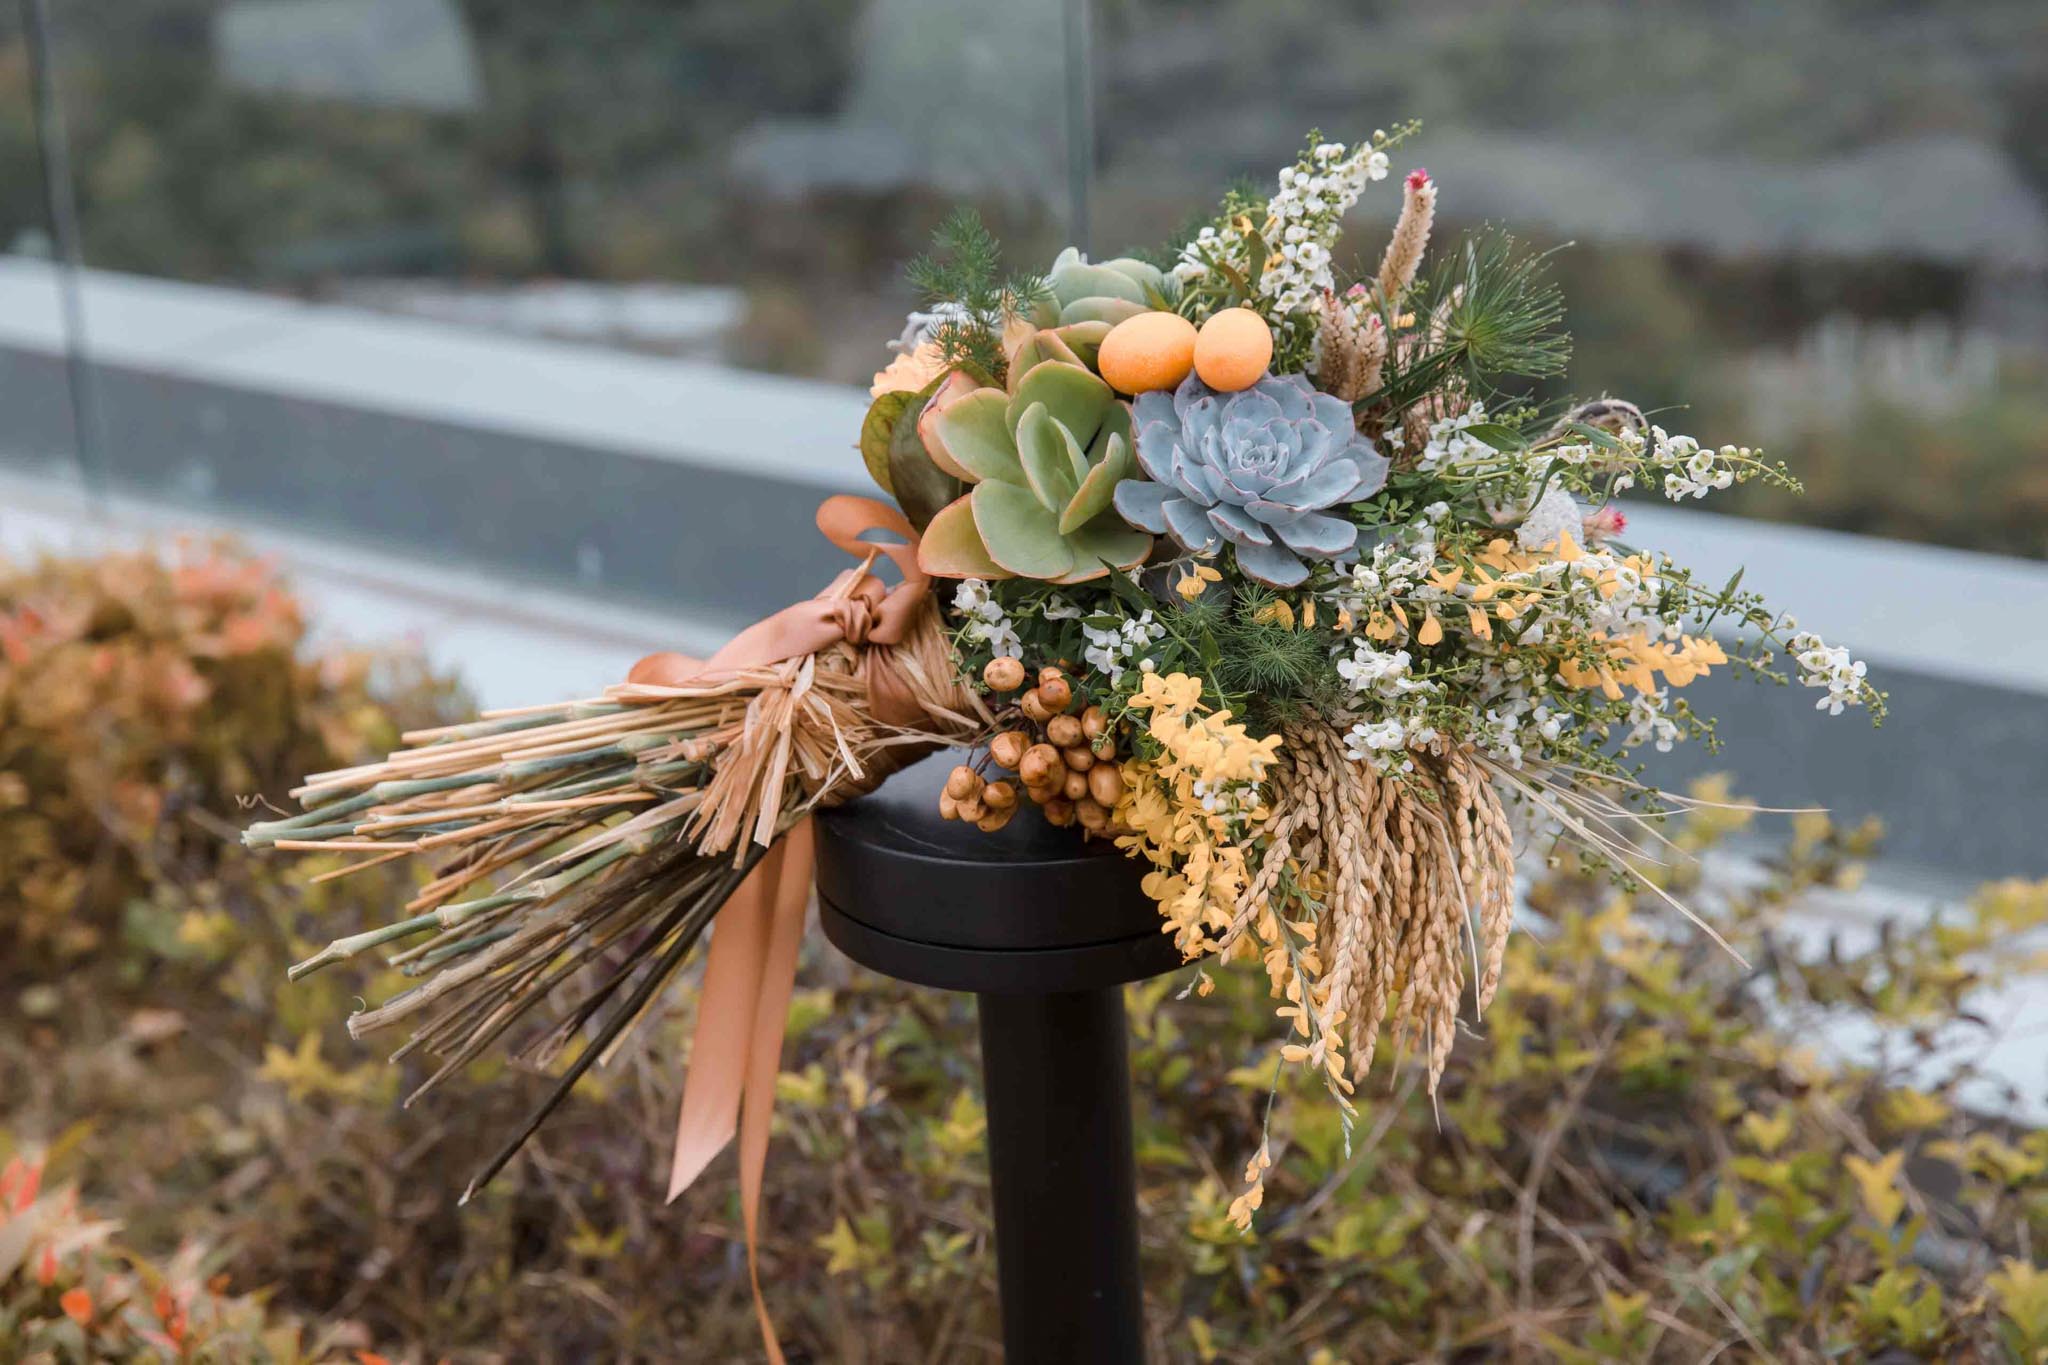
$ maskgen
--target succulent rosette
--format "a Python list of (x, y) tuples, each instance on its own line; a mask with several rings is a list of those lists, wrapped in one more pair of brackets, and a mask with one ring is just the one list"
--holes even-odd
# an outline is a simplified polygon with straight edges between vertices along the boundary
[(1081, 583), (1143, 562), (1152, 546), (1151, 537), (1128, 526), (1112, 509), (1113, 490), (1137, 471), (1131, 452), (1131, 410), (1054, 333), (1042, 332), (1022, 345), (1011, 365), (1009, 390), (975, 384), (959, 374), (936, 394), (919, 423), (926, 450), (937, 467), (970, 485), (968, 494), (938, 512), (925, 531), (919, 554), (925, 571), (941, 576), (995, 579), (1016, 576), (1065, 583)]
[(1310, 560), (1330, 560), (1350, 553), (1357, 544), (1357, 526), (1331, 511), (1375, 494), (1386, 482), (1390, 462), (1355, 427), (1350, 404), (1315, 389), (1301, 376), (1266, 377), (1242, 392), (1218, 393), (1191, 375), (1170, 395), (1159, 391), (1138, 396), (1134, 410), (1137, 462), (1147, 477), (1118, 484), (1113, 505), (1127, 522), (1156, 534), (1167, 534), (1191, 553), (1207, 555), (1229, 542), (1245, 575), (1274, 587), (1293, 587), (1307, 579)]

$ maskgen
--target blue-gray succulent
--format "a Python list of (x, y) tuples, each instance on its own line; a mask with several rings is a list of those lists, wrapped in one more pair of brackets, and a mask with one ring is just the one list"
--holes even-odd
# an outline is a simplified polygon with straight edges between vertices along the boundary
[(1135, 454), (1147, 479), (1129, 479), (1117, 485), (1113, 505), (1129, 523), (1157, 534), (1168, 534), (1189, 552), (1207, 554), (1229, 541), (1245, 574), (1275, 587), (1295, 587), (1307, 578), (1309, 559), (1335, 559), (1355, 549), (1358, 528), (1345, 517), (1326, 513), (1376, 493), (1386, 482), (1389, 463), (1355, 427), (1350, 404), (1315, 389), (1301, 376), (1267, 377), (1242, 392), (1216, 393), (1191, 374), (1174, 392), (1141, 394), (1134, 405)]

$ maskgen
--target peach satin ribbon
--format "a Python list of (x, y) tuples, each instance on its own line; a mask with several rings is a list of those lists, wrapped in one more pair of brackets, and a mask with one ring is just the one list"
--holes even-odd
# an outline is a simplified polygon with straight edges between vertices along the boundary
[[(813, 873), (813, 832), (808, 818), (793, 827), (764, 857), (719, 913), (712, 934), (679, 1119), (668, 1197), (673, 1202), (738, 1132), (741, 1202), (750, 1278), (767, 1356), (776, 1365), (785, 1361), (762, 1295), (756, 1258), (759, 1211), (776, 1079)], [(905, 580), (891, 591), (864, 567), (845, 571), (821, 596), (791, 606), (748, 628), (703, 663), (672, 651), (651, 655), (634, 664), (627, 681), (665, 686), (717, 680), (722, 676), (824, 650), (842, 641), (857, 645), (899, 644), (930, 591), (930, 579), (916, 564), (917, 535), (900, 511), (872, 499), (839, 494), (824, 501), (817, 514), (818, 528), (832, 543), (856, 557), (889, 556)], [(925, 714), (899, 675), (869, 659), (866, 670), (871, 709), (887, 725), (913, 725)], [(900, 544), (874, 544), (862, 538), (876, 529), (901, 537)]]

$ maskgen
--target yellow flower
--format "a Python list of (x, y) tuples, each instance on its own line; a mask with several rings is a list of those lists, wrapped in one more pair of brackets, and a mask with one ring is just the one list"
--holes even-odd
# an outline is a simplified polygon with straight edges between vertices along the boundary
[(1208, 565), (1195, 564), (1191, 566), (1189, 573), (1175, 584), (1176, 591), (1185, 599), (1192, 600), (1200, 596), (1205, 590), (1208, 584), (1222, 582), (1222, 576), (1219, 571)]
[(1288, 629), (1293, 629), (1295, 625), (1295, 614), (1291, 605), (1282, 599), (1276, 599), (1258, 610), (1254, 615), (1254, 621), (1263, 624), (1279, 623)]
[(1433, 610), (1431, 610), (1416, 637), (1419, 645), (1430, 646), (1439, 643), (1443, 637), (1443, 629), (1441, 623)]

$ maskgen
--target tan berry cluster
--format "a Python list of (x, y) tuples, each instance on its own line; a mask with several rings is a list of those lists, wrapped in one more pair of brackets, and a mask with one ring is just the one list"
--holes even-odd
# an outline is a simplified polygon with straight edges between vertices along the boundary
[[(1100, 706), (1084, 705), (1061, 668), (1045, 667), (1017, 700), (1017, 710), (1026, 725), (997, 734), (989, 745), (989, 757), (997, 767), (1016, 773), (1025, 793), (1055, 827), (1076, 825), (1091, 834), (1111, 832), (1111, 814), (1122, 794), (1123, 784), (1113, 737)], [(940, 804), (942, 816), (970, 820), (988, 832), (1002, 827), (1016, 808), (1017, 787), (1005, 779), (985, 783), (973, 769), (964, 765), (954, 770)], [(1007, 693), (1023, 687), (1027, 676), (1023, 663), (1014, 657), (998, 657), (984, 669), (983, 679), (992, 692)], [(1000, 806), (989, 799), (996, 792)]]

